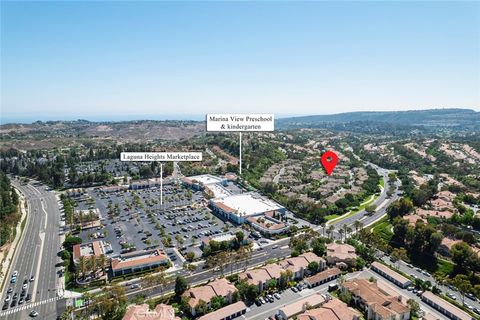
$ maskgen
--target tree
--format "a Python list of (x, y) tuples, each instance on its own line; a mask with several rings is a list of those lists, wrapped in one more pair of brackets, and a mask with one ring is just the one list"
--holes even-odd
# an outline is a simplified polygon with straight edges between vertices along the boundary
[(141, 283), (143, 288), (147, 289), (147, 293), (151, 293), (152, 290), (154, 285), (156, 284), (156, 280), (154, 275), (150, 274), (147, 274), (141, 278)]
[(102, 271), (102, 274), (105, 274), (106, 260), (106, 258), (104, 254), (101, 254), (99, 257), (99, 264)]
[(471, 292), (473, 288), (472, 284), (470, 280), (467, 275), (461, 274), (457, 274), (451, 281), (454, 286), (458, 289), (462, 296), (462, 303), (464, 303), (465, 295), (467, 293)]
[(321, 239), (317, 238), (311, 241), (313, 242), (311, 243), (312, 247), (312, 251), (318, 256), (323, 256), (326, 252), (326, 246), (324, 242)]
[(69, 235), (68, 235), (65, 240), (63, 244), (63, 245), (65, 248), (67, 250), (71, 252), (73, 250), (73, 246), (82, 243), (82, 238)]
[(188, 289), (188, 284), (187, 280), (183, 277), (181, 276), (177, 276), (175, 282), (175, 294), (177, 298), (180, 298), (183, 293)]
[(350, 292), (347, 291), (343, 292), (342, 290), (338, 296), (339, 299), (348, 305), (350, 305), (352, 301), (352, 296)]
[(450, 251), (452, 255), (452, 261), (456, 263), (456, 268), (461, 271), (470, 270), (474, 270), (477, 265), (478, 267), (478, 262), (479, 258), (477, 256), (470, 247), (469, 245), (464, 242), (460, 242), (453, 245)]
[(254, 285), (250, 285), (247, 281), (243, 279), (244, 280), (240, 280), (236, 286), (238, 290), (241, 300), (248, 301), (252, 301), (256, 299), (259, 293), (259, 291), (258, 286)]
[(159, 270), (159, 272), (154, 276), (155, 284), (157, 284), (159, 286), (161, 295), (163, 296), (163, 290), (165, 286), (168, 282), (168, 280), (163, 270)]
[(332, 239), (333, 232), (335, 228), (334, 227), (333, 225), (329, 225), (328, 229), (327, 230), (327, 234), (328, 234), (330, 239)]
[(283, 289), (287, 288), (288, 284), (288, 283), (292, 278), (293, 280), (293, 273), (291, 270), (287, 269), (288, 270), (282, 271), (280, 273), (279, 286), (282, 290)]
[(244, 233), (240, 230), (236, 232), (235, 235), (238, 242), (240, 245), (243, 242), (244, 238)]
[(216, 296), (212, 298), (210, 302), (211, 302), (211, 307), (213, 310), (217, 310), (221, 308), (227, 304), (225, 297), (221, 296)]
[(311, 261), (308, 265), (308, 270), (310, 270), (310, 272), (314, 273), (318, 272), (319, 268), (320, 268), (319, 263), (315, 261)]
[(271, 291), (275, 290), (277, 283), (276, 279), (270, 279), (266, 282), (265, 286), (266, 290), (270, 292), (273, 292)]
[(95, 255), (91, 255), (89, 258), (91, 266), (91, 270), (94, 276), (95, 276), (97, 269), (98, 265), (97, 267), (97, 257)]
[(413, 299), (409, 299), (407, 300), (407, 304), (410, 308), (411, 312), (411, 317), (418, 317), (418, 313), (420, 310), (420, 305)]
[(368, 205), (365, 209), (365, 211), (369, 214), (373, 214), (377, 208), (378, 207), (374, 204), (370, 204), (372, 205)]
[(354, 227), (357, 234), (358, 230), (362, 227), (360, 227), (362, 223), (358, 220), (355, 220), (354, 223)]
[(104, 287), (102, 290), (102, 294), (95, 296), (95, 309), (99, 315), (102, 320), (121, 320), (125, 314), (126, 308), (126, 304), (127, 300), (125, 294), (125, 287), (114, 285), (109, 287)]
[(412, 201), (406, 198), (401, 198), (401, 199), (394, 201), (387, 209), (387, 213), (392, 221), (395, 217), (402, 216), (403, 216), (409, 213), (413, 210), (413, 205)]
[(401, 247), (402, 248), (394, 248), (391, 254), (391, 256), (396, 260), (397, 270), (399, 267), (398, 265), (401, 260), (406, 261), (408, 260), (408, 257), (407, 252), (405, 248)]
[(195, 257), (195, 253), (190, 251), (191, 252), (187, 252), (186, 254), (186, 257), (187, 261), (191, 262), (193, 261)]
[(84, 278), (87, 271), (88, 265), (87, 267), (87, 262), (85, 256), (80, 256), (78, 266), (80, 270), (82, 279)]

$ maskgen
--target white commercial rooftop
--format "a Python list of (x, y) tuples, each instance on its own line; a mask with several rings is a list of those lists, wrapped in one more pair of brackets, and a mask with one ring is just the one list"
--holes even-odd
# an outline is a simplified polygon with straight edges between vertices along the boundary
[(204, 185), (217, 184), (221, 184), (224, 179), (209, 174), (206, 174), (202, 175), (193, 176), (187, 177), (192, 180), (195, 180), (204, 184)]
[(237, 212), (243, 216), (249, 216), (276, 210), (282, 209), (284, 208), (275, 202), (265, 198), (258, 195), (248, 194), (242, 194), (238, 195), (232, 195), (219, 200), (215, 200), (216, 203), (222, 203), (227, 206), (233, 209), (239, 211)]
[(227, 190), (227, 189), (220, 184), (211, 184), (206, 187), (210, 190), (211, 190), (214, 196), (214, 198), (223, 198), (231, 195), (231, 192)]

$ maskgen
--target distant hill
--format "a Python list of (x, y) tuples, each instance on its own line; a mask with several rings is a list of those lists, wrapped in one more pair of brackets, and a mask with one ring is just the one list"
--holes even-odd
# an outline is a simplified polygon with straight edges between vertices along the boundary
[(480, 130), (480, 112), (468, 109), (462, 109), (450, 108), (448, 109), (439, 109), (383, 112), (356, 112), (342, 113), (330, 115), (318, 115), (295, 117), (278, 119), (276, 124), (279, 129), (306, 127), (319, 127), (331, 124), (361, 123), (374, 125), (377, 124), (381, 125), (390, 124), (395, 126), (410, 127), (414, 126), (427, 128), (449, 128), (457, 131), (472, 130)]

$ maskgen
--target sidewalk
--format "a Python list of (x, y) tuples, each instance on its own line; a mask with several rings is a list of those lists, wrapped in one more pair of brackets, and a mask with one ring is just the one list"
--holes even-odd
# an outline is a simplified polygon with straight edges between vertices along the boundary
[[(17, 247), (20, 240), (24, 235), (21, 229), (21, 226), (24, 221), (28, 217), (27, 212), (25, 206), (25, 200), (22, 194), (15, 188), (16, 191), (19, 195), (20, 202), (20, 206), (21, 217), (19, 222), (16, 227), (16, 234), (15, 238), (9, 246), (8, 244), (3, 247), (8, 248), (8, 250), (2, 250), (0, 253), (1, 268), (0, 271), (0, 291), (3, 291), (5, 285), (9, 275), (9, 269), (11, 264)], [(27, 226), (28, 220), (25, 224), (25, 229)], [(5, 252), (7, 253), (5, 256)]]

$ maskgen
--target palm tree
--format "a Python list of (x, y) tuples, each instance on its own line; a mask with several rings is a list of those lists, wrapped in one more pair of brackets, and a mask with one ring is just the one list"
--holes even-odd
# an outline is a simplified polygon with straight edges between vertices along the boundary
[(168, 279), (167, 279), (165, 274), (162, 268), (160, 271), (155, 277), (156, 282), (160, 288), (161, 294), (163, 297), (163, 292), (164, 286), (168, 283)]
[(359, 224), (359, 228), (361, 231), (364, 227), (364, 223), (360, 221), (356, 220), (357, 221), (359, 222), (358, 226)]
[(102, 271), (102, 275), (106, 274), (105, 273), (106, 262), (106, 258), (104, 254), (101, 254), (99, 257), (99, 264)]
[(246, 248), (245, 249), (245, 270), (248, 266), (248, 264), (250, 260), (252, 253), (252, 244), (250, 243), (247, 245), (242, 247)]
[(95, 255), (91, 255), (89, 261), (90, 259), (91, 266), (91, 270), (93, 274), (94, 278), (95, 277), (98, 266), (97, 264), (98, 260), (97, 262), (97, 257)]
[(91, 304), (93, 301), (93, 294), (92, 294), (88, 292), (84, 292), (82, 295), (83, 301), (84, 301), (86, 318), (89, 319), (91, 316), (91, 312), (92, 308), (90, 307), (95, 307)]
[(328, 229), (327, 230), (328, 235), (329, 233), (329, 238), (332, 238), (333, 233), (334, 229), (335, 229), (333, 225), (329, 225)]
[(323, 237), (325, 237), (326, 223), (321, 223), (320, 227), (321, 225), (323, 232)]
[(150, 293), (154, 284), (156, 283), (156, 278), (151, 274), (147, 274), (141, 278), (141, 284), (143, 288), (147, 289), (147, 292)]
[(339, 240), (343, 241), (343, 239), (344, 229), (342, 229), (338, 230), (338, 231), (340, 235), (340, 237), (341, 239)]
[(359, 220), (355, 220), (354, 223), (354, 225), (356, 233), (357, 233), (360, 228), (361, 222)]
[(351, 227), (347, 227), (346, 230), (346, 235), (349, 234), (351, 234), (353, 230), (352, 229)]
[(345, 241), (346, 240), (348, 232), (347, 231), (348, 227), (347, 224), (344, 224), (343, 227), (345, 237)]
[(80, 256), (79, 259), (79, 271), (80, 269), (82, 280), (85, 276), (85, 274), (87, 270), (88, 266), (87, 267), (87, 262), (85, 256)]

